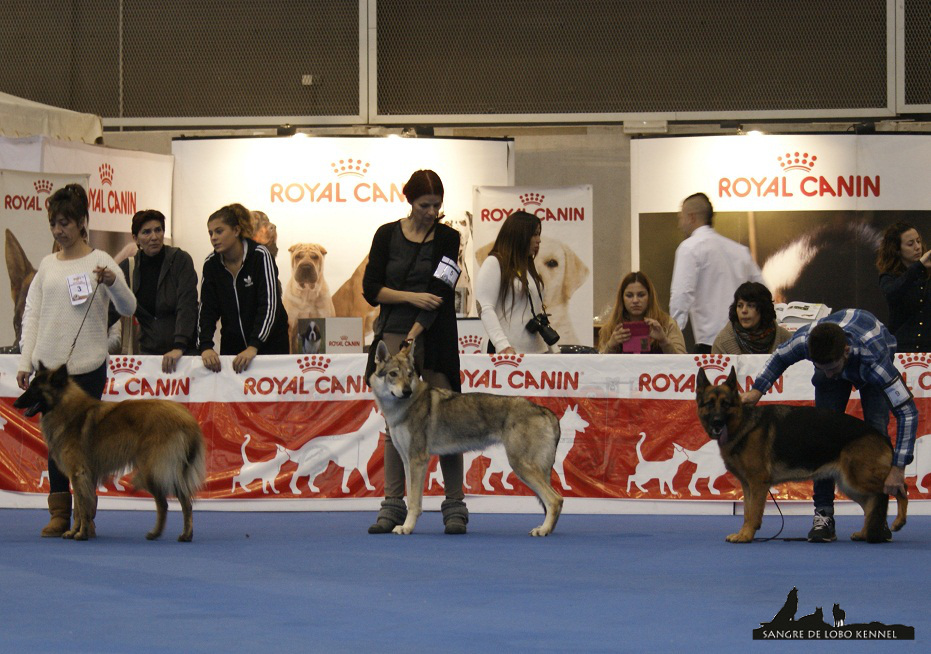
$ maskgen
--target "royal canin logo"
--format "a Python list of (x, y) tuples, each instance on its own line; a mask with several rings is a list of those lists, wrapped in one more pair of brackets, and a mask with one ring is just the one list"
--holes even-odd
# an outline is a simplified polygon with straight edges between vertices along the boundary
[(299, 204), (309, 203), (316, 204), (335, 204), (352, 202), (367, 203), (407, 203), (402, 191), (403, 182), (381, 180), (375, 181), (368, 181), (364, 179), (372, 166), (371, 162), (355, 157), (345, 157), (330, 163), (330, 170), (337, 180), (322, 181), (318, 180), (304, 181), (297, 180), (283, 181), (277, 180), (269, 183), (270, 203)]
[(719, 354), (705, 354), (694, 357), (694, 360), (697, 366), (706, 370), (711, 370), (726, 371), (730, 365), (730, 356)]
[(46, 212), (48, 208), (49, 197), (43, 198), (39, 196), (50, 194), (53, 188), (52, 182), (48, 180), (37, 180), (33, 184), (36, 194), (21, 194), (12, 193), (4, 195), (3, 208), (7, 210)]
[(522, 362), (524, 355), (522, 354), (493, 354), (489, 356), (491, 361), (495, 368), (502, 366), (518, 367)]
[(818, 156), (808, 151), (798, 150), (779, 154), (774, 158), (782, 173), (790, 173), (789, 175), (720, 177), (718, 184), (718, 198), (771, 197), (793, 197), (797, 194), (807, 197), (880, 197), (880, 175), (838, 175), (835, 179), (807, 174), (799, 179), (798, 173), (810, 173), (818, 160)]
[(585, 207), (562, 207), (552, 208), (543, 206), (545, 195), (540, 192), (526, 192), (518, 195), (518, 199), (522, 206), (507, 208), (484, 208), (480, 211), (479, 218), (481, 222), (500, 222), (504, 220), (514, 212), (519, 210), (534, 214), (542, 221), (561, 222), (582, 222), (586, 220)]
[(314, 372), (325, 372), (329, 366), (331, 359), (324, 356), (316, 355), (309, 355), (297, 359), (298, 366), (302, 374), (313, 371)]
[[(154, 383), (145, 377), (136, 377), (142, 366), (142, 360), (129, 356), (118, 356), (110, 359), (108, 364), (110, 375), (106, 383), (103, 394), (109, 396), (149, 397), (170, 398), (190, 395), (190, 378), (164, 377), (155, 378)], [(117, 375), (129, 375), (128, 379), (117, 380)]]
[(37, 180), (33, 185), (37, 194), (50, 194), (53, 188), (53, 184), (51, 181), (42, 179), (44, 180)]
[(137, 212), (137, 191), (116, 190), (112, 187), (115, 176), (115, 168), (108, 163), (102, 163), (98, 169), (100, 187), (88, 187), (88, 201), (90, 211), (102, 214), (115, 214), (130, 217)]
[(538, 207), (542, 206), (542, 203), (546, 196), (541, 193), (534, 193), (519, 194), (519, 198), (522, 204), (526, 207), (534, 206)]
[(903, 353), (897, 355), (899, 365), (903, 368), (902, 376), (908, 388), (913, 391), (917, 387), (924, 391), (931, 389), (931, 353)]
[(100, 165), (98, 169), (101, 185), (107, 185), (112, 186), (114, 171), (112, 166), (106, 163)]
[(370, 163), (359, 159), (346, 158), (338, 160), (338, 162), (331, 162), (330, 166), (335, 174), (339, 177), (351, 176), (358, 177), (364, 177), (368, 170)]
[(111, 374), (115, 375), (121, 373), (128, 373), (133, 374), (137, 373), (143, 362), (133, 357), (129, 357), (123, 356), (121, 357), (115, 357), (109, 360), (109, 367)]
[(466, 335), (459, 338), (459, 346), (460, 344), (459, 353), (462, 354), (477, 354), (481, 353), (481, 348), (482, 338), (475, 335)]
[(577, 371), (555, 370), (528, 370), (521, 367), (524, 355), (520, 354), (510, 355), (496, 354), (489, 357), (493, 367), (472, 369), (463, 368), (459, 377), (463, 387), (473, 390), (494, 389), (505, 389), (509, 391), (547, 390), (561, 391), (578, 390), (582, 372)]

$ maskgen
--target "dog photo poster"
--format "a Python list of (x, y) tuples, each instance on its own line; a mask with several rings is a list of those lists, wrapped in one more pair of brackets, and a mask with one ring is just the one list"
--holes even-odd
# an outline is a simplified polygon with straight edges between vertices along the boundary
[(8, 283), (12, 294), (0, 293), (0, 316), (5, 316), (0, 322), (0, 346), (11, 346), (18, 340), (26, 294), (33, 276), (42, 259), (51, 253), (54, 243), (49, 231), (46, 203), (54, 191), (70, 183), (77, 183), (87, 188), (88, 175), (67, 175), (47, 173), (0, 170), (0, 195), (4, 200), (0, 208), (0, 224), (4, 229), (5, 266), (0, 274), (0, 287), (6, 288)]
[(492, 247), (501, 225), (508, 215), (519, 210), (534, 214), (542, 220), (541, 245), (535, 260), (536, 268), (544, 284), (544, 301), (552, 327), (560, 334), (559, 345), (593, 345), (593, 196), (591, 184), (561, 188), (476, 186), (473, 192), (473, 234), (477, 271)]

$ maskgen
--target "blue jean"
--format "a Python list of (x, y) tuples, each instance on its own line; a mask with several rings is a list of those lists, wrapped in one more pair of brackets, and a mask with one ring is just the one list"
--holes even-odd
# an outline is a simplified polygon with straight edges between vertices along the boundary
[[(823, 372), (816, 370), (812, 380), (815, 391), (815, 406), (844, 413), (853, 388), (851, 381), (839, 378), (829, 379)], [(872, 385), (865, 385), (859, 389), (864, 419), (868, 424), (888, 438), (889, 407), (887, 399), (882, 390)], [(815, 509), (833, 509), (835, 486), (834, 479), (819, 479), (813, 482), (813, 497)]]

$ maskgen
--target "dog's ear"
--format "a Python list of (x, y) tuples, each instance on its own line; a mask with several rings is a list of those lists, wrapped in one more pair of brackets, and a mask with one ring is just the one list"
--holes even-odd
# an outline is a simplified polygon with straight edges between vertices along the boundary
[(47, 368), (41, 360), (39, 360), (38, 365), (37, 372), (41, 372), (47, 370)]
[(66, 365), (62, 365), (50, 374), (50, 381), (54, 387), (62, 387), (67, 383), (69, 374)]
[(325, 255), (327, 254), (327, 251), (325, 247), (321, 245), (318, 245), (319, 250), (320, 254)]
[(401, 351), (406, 351), (408, 359), (412, 364), (414, 361), (414, 353), (416, 340), (411, 340), (408, 345), (403, 346)]
[(584, 282), (590, 272), (588, 267), (583, 261), (572, 249), (567, 246), (563, 245), (565, 257), (565, 268), (562, 292), (566, 302)]
[(19, 242), (10, 230), (6, 228), (5, 233), (5, 255), (11, 286), (11, 293), (14, 304), (17, 302), (18, 296), (22, 289), (23, 284), (28, 277), (36, 272), (25, 253)]
[(738, 385), (736, 372), (736, 368), (732, 366), (729, 374), (726, 381), (726, 385), (733, 389), (739, 390)]
[(379, 341), (378, 346), (377, 344), (375, 359), (377, 365), (384, 362), (389, 358), (389, 354), (388, 349), (384, 342), (385, 341)]
[(699, 370), (696, 376), (696, 389), (698, 394), (701, 395), (705, 388), (710, 385), (709, 381), (707, 377), (703, 368), (699, 368)]

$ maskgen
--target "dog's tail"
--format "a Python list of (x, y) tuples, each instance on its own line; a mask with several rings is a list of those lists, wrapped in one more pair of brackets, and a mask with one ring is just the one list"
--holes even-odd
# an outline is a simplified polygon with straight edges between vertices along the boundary
[(897, 531), (906, 525), (907, 517), (907, 508), (908, 502), (907, 491), (905, 492), (900, 492), (896, 494), (897, 510), (897, 516), (891, 527), (891, 531)]
[(175, 496), (180, 497), (192, 498), (195, 494), (204, 484), (206, 477), (205, 444), (200, 430), (189, 439), (188, 446), (180, 477), (176, 482)]

